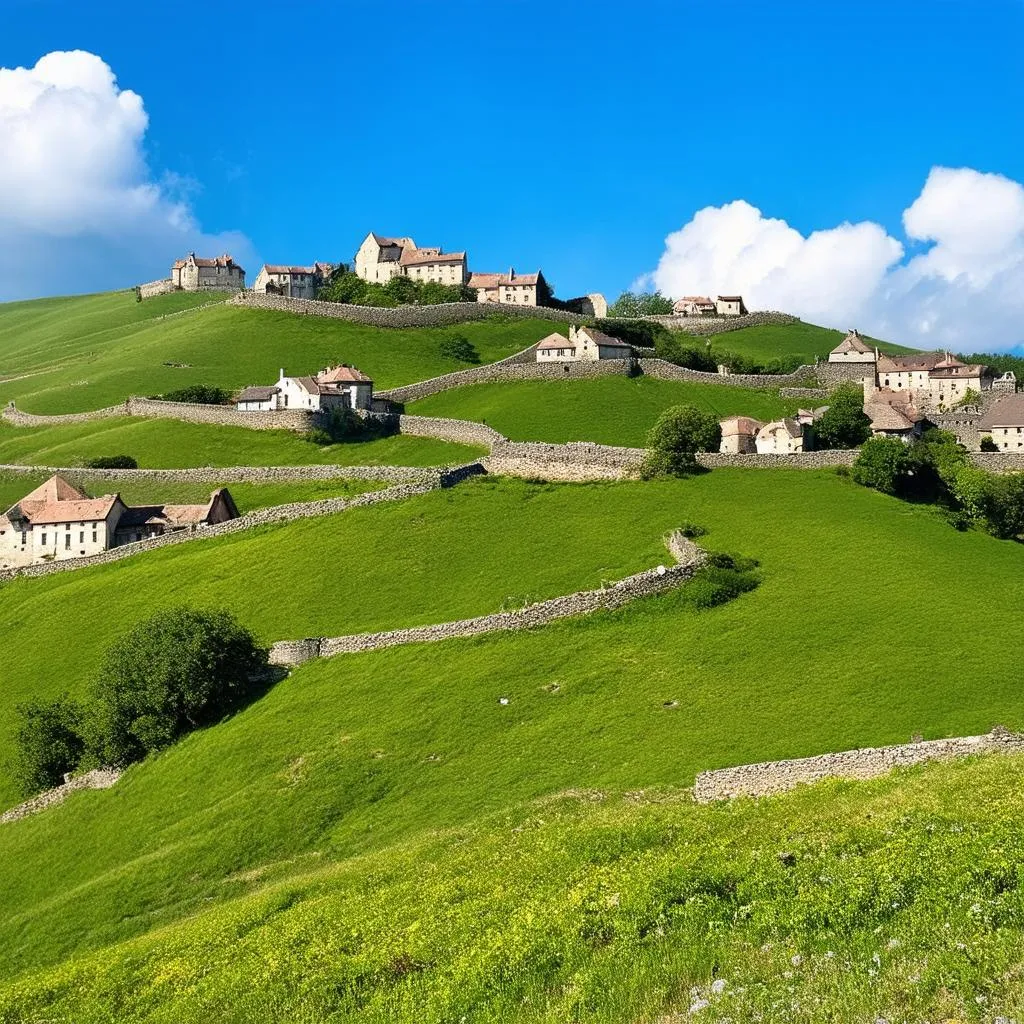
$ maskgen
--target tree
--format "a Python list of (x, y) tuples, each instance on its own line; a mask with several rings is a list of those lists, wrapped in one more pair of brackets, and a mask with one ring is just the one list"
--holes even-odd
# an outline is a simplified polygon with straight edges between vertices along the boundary
[(184, 403), (216, 405), (225, 404), (229, 402), (232, 396), (228, 390), (215, 386), (204, 384), (192, 384), (180, 389), (167, 392), (161, 397), (165, 401)]
[(444, 339), (439, 346), (440, 355), (444, 358), (466, 363), (475, 364), (480, 364), (480, 356), (474, 345), (465, 336), (457, 335)]
[(118, 765), (133, 762), (169, 744), (188, 731), (213, 722), (240, 706), (250, 695), (256, 678), (267, 665), (267, 652), (227, 611), (201, 612), (183, 607), (157, 614), (134, 628), (109, 648), (93, 688), (90, 744), (99, 762)]
[(985, 435), (980, 438), (980, 450), (984, 452), (998, 452), (999, 450), (998, 446), (990, 434), (989, 435)]
[(648, 477), (668, 474), (675, 475), (686, 475), (695, 471), (697, 465), (695, 457), (696, 452), (718, 451), (721, 441), (721, 429), (715, 417), (692, 406), (678, 405), (665, 410), (649, 433), (648, 440), (649, 451), (644, 463), (643, 476)]
[(859, 484), (873, 488), (887, 494), (897, 494), (902, 492), (911, 466), (911, 461), (907, 445), (897, 438), (883, 437), (874, 437), (868, 439), (863, 445), (858, 456), (851, 469), (851, 477)]
[(73, 771), (80, 763), (85, 747), (83, 736), (83, 709), (78, 703), (65, 695), (49, 701), (33, 699), (16, 707), (17, 724), (14, 736), (16, 752), (9, 767), (23, 795), (27, 797), (37, 792), (59, 785), (65, 773)]
[(815, 423), (814, 436), (817, 447), (824, 449), (846, 449), (858, 447), (871, 436), (870, 419), (863, 413), (863, 393), (860, 387), (850, 384), (845, 384), (832, 391), (829, 407)]
[(671, 314), (673, 309), (672, 300), (665, 297), (658, 291), (642, 293), (634, 293), (627, 291), (622, 293), (609, 310), (609, 317), (623, 317), (630, 318), (654, 315), (664, 315)]
[(417, 301), (419, 289), (416, 281), (399, 273), (384, 285), (384, 291), (399, 304), (411, 304)]
[(137, 460), (133, 457), (129, 455), (114, 455), (112, 456), (103, 456), (94, 458), (86, 462), (87, 468), (102, 469), (134, 469), (138, 468)]

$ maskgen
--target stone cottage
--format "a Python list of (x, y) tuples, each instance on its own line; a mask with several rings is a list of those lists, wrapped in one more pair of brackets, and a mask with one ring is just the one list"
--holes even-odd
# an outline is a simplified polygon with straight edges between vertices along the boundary
[(380, 236), (372, 232), (366, 236), (355, 255), (354, 270), (360, 278), (374, 283), (385, 284), (396, 276), (405, 276), (422, 283), (432, 282), (447, 285), (463, 285), (467, 279), (467, 260), (465, 252), (444, 253), (440, 247), (417, 247), (413, 238)]
[(787, 454), (805, 451), (804, 426), (791, 417), (785, 418), (767, 423), (758, 430), (755, 440), (755, 446), (757, 454)]
[(402, 273), (400, 262), (403, 251), (416, 249), (413, 238), (380, 236), (370, 231), (355, 254), (354, 271), (360, 278), (374, 283), (385, 284), (394, 277)]
[(236, 397), (236, 409), (241, 412), (267, 412), (287, 409), (317, 412), (338, 409), (370, 409), (372, 405), (373, 380), (354, 367), (344, 364), (337, 366), (324, 368), (314, 376), (288, 377), (281, 368), (277, 384), (270, 386), (254, 386), (243, 389)]
[(722, 317), (746, 315), (748, 311), (744, 303), (742, 296), (738, 295), (726, 296), (718, 295), (715, 304), (717, 316)]
[(733, 416), (725, 419), (720, 422), (722, 437), (720, 447), (720, 451), (724, 453), (745, 454), (757, 452), (756, 439), (758, 434), (764, 424), (753, 418), (745, 416)]
[(465, 284), (467, 279), (467, 260), (465, 252), (444, 253), (440, 248), (412, 248), (403, 250), (399, 260), (400, 272), (411, 279), (421, 283), (435, 283), (450, 286)]
[(320, 262), (307, 266), (271, 265), (264, 264), (254, 282), (253, 291), (259, 293), (277, 295), (294, 298), (315, 299), (318, 290), (330, 276), (334, 269), (332, 264)]
[(908, 442), (921, 434), (925, 419), (914, 403), (913, 393), (883, 388), (870, 391), (866, 396), (863, 411), (869, 417), (872, 436), (886, 436), (895, 437)]
[(981, 417), (977, 426), (980, 432), (991, 437), (999, 451), (1017, 451), (1024, 450), (1024, 394), (1006, 394), (994, 399)]
[(186, 258), (174, 261), (171, 271), (171, 284), (174, 289), (188, 291), (221, 290), (239, 291), (245, 288), (245, 270), (235, 263), (230, 255), (226, 254), (213, 258), (199, 258), (192, 251)]
[(681, 316), (715, 316), (717, 309), (715, 301), (706, 296), (685, 296), (675, 302), (673, 306), (673, 314)]
[(568, 338), (556, 333), (548, 336), (538, 343), (536, 350), (536, 362), (562, 362), (595, 361), (609, 359), (623, 360), (632, 358), (633, 351), (631, 346), (596, 329), (571, 325)]
[(878, 353), (876, 348), (866, 343), (855, 329), (851, 329), (844, 338), (829, 354), (828, 361), (832, 363), (864, 363), (873, 364), (877, 362)]
[[(488, 303), (533, 306), (539, 305), (539, 294), (543, 292), (544, 279), (541, 271), (528, 274), (519, 274), (510, 266), (508, 273), (489, 273), (475, 272), (470, 275), (468, 285), (477, 292), (477, 302)], [(602, 303), (604, 297), (598, 296)], [(604, 312), (608, 307), (605, 302)]]
[(117, 493), (92, 499), (59, 475), (54, 475), (6, 511), (0, 518), (0, 567), (7, 568), (94, 555), (114, 547), (173, 531), (195, 529), (238, 517), (238, 511), (228, 491), (222, 488), (213, 492), (204, 505), (163, 505), (127, 506)]

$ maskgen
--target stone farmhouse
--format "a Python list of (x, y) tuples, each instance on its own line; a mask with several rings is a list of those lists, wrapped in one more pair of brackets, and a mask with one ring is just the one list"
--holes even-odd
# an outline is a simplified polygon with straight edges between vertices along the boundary
[(177, 260), (173, 264), (171, 270), (171, 285), (173, 289), (186, 291), (225, 290), (239, 291), (245, 288), (245, 270), (235, 263), (230, 255), (226, 254), (213, 258), (199, 258), (192, 251), (186, 258)]
[(977, 427), (981, 433), (989, 436), (1000, 451), (1018, 451), (1024, 449), (1024, 394), (1006, 394), (997, 397), (979, 419)]
[(673, 306), (673, 314), (680, 316), (715, 316), (722, 317), (746, 315), (748, 311), (741, 295), (725, 296), (720, 295), (714, 300), (706, 296), (685, 296), (675, 302)]
[(830, 352), (829, 361), (835, 363), (862, 363), (875, 364), (879, 358), (877, 348), (869, 345), (863, 340), (856, 329), (849, 331), (843, 341)]
[(870, 421), (870, 426), (873, 436), (887, 436), (909, 441), (920, 435), (925, 423), (925, 417), (915, 404), (912, 391), (894, 391), (888, 388), (872, 389), (867, 395), (863, 409)]
[(527, 274), (517, 274), (513, 267), (506, 274), (473, 272), (470, 276), (468, 282), (469, 287), (477, 290), (477, 302), (533, 306), (538, 306), (538, 292), (542, 290), (544, 280), (542, 272)]
[(214, 491), (206, 504), (127, 506), (117, 493), (92, 499), (58, 475), (54, 475), (6, 511), (0, 518), (0, 567), (7, 568), (95, 555), (114, 547), (175, 531), (192, 530), (236, 518), (239, 513), (229, 492), (223, 488)]
[(422, 283), (432, 282), (447, 285), (459, 285), (467, 282), (467, 261), (465, 252), (445, 253), (438, 247), (418, 248), (410, 237), (384, 237), (371, 232), (366, 236), (356, 253), (354, 263), (355, 273), (362, 279), (384, 285), (394, 277), (403, 275)]
[(788, 454), (805, 451), (805, 426), (792, 417), (786, 417), (764, 424), (758, 431), (755, 438), (755, 449), (758, 454)]
[(259, 293), (277, 295), (293, 298), (315, 299), (318, 290), (330, 276), (334, 269), (332, 263), (316, 262), (309, 266), (263, 265), (253, 284), (253, 291)]
[(570, 325), (568, 338), (555, 332), (541, 340), (536, 347), (536, 359), (537, 363), (596, 361), (606, 359), (631, 359), (634, 353), (631, 346), (596, 329)]
[(265, 412), (289, 409), (307, 410), (315, 412), (337, 410), (369, 410), (372, 405), (373, 380), (356, 368), (343, 364), (338, 366), (324, 368), (313, 376), (289, 377), (282, 368), (276, 385), (247, 387), (236, 396), (236, 409), (241, 412)]
[(722, 435), (720, 447), (721, 452), (737, 454), (748, 454), (757, 452), (756, 439), (758, 434), (764, 424), (753, 418), (745, 416), (733, 416), (722, 420), (720, 424)]

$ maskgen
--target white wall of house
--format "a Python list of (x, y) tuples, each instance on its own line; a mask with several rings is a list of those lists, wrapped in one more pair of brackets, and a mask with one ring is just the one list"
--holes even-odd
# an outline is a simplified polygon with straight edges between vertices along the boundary
[(266, 400), (254, 401), (240, 401), (235, 404), (238, 411), (253, 412), (272, 411), (277, 408), (276, 402), (277, 396), (272, 396)]
[(1007, 426), (993, 428), (990, 433), (993, 441), (1000, 450), (1010, 450), (1015, 451), (1024, 449), (1024, 426)]
[(716, 299), (716, 312), (718, 316), (737, 316), (741, 315), (741, 305), (739, 301), (728, 301)]
[(276, 385), (279, 390), (277, 397), (277, 408), (283, 409), (320, 410), (320, 396), (316, 394), (311, 395), (298, 383), (297, 379), (285, 376), (282, 372)]
[(538, 349), (536, 352), (536, 358), (537, 362), (570, 362), (577, 361), (577, 348), (567, 341), (565, 347), (561, 348), (556, 348)]
[(785, 454), (803, 451), (803, 436), (792, 438), (787, 429), (781, 424), (768, 424), (758, 432), (755, 443), (757, 454)]
[(721, 452), (726, 453), (743, 454), (756, 452), (757, 448), (755, 435), (747, 433), (736, 433), (728, 435), (723, 435), (720, 447)]

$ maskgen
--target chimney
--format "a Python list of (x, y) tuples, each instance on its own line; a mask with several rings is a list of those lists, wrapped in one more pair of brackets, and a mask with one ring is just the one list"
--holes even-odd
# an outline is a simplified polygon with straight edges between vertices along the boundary
[(279, 371), (279, 380), (284, 378), (285, 377), (285, 373), (284, 368), (280, 368)]

